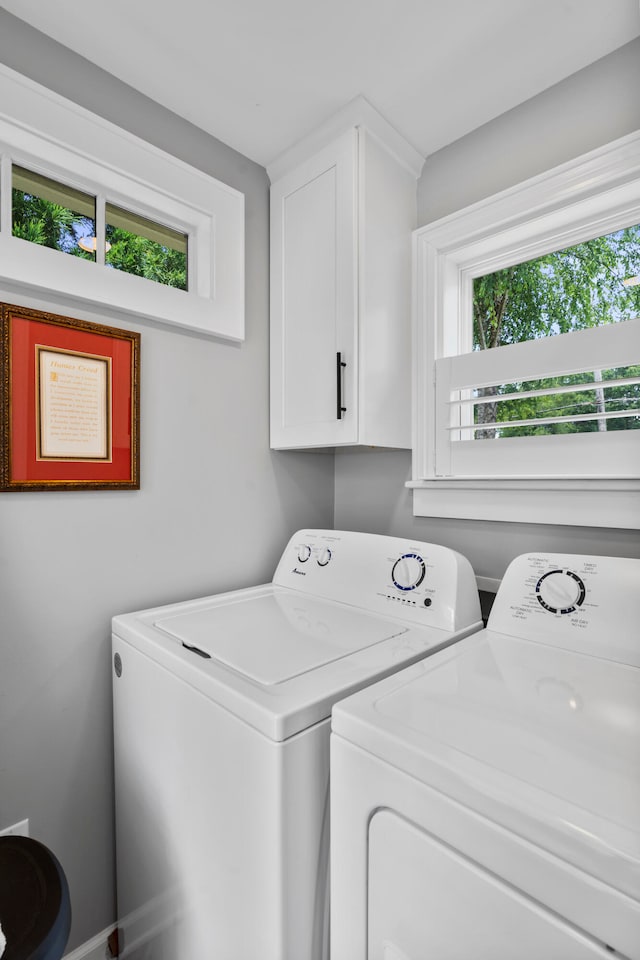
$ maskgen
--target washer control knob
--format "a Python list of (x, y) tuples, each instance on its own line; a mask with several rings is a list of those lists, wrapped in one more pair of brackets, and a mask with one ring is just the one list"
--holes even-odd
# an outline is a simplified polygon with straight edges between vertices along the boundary
[(331, 550), (327, 547), (323, 547), (320, 551), (317, 558), (317, 562), (319, 566), (324, 567), (330, 562), (332, 555)]
[(304, 544), (298, 547), (298, 560), (301, 564), (305, 562), (310, 558), (311, 554), (311, 548), (308, 544)]
[(570, 570), (558, 569), (546, 572), (537, 582), (535, 592), (539, 603), (546, 610), (555, 614), (568, 614), (573, 612), (583, 603), (586, 594), (585, 585), (579, 576)]
[(412, 553), (408, 553), (401, 556), (394, 564), (392, 571), (392, 579), (396, 588), (403, 591), (409, 591), (418, 587), (425, 577), (426, 567), (423, 558), (416, 554)]

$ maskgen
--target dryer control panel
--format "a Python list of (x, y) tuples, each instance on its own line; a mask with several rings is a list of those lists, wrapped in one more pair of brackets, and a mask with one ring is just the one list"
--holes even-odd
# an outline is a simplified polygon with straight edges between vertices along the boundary
[(516, 558), (506, 571), (489, 618), (488, 628), (497, 632), (537, 641), (625, 663), (640, 663), (640, 560), (592, 556), (550, 554), (527, 554)]
[(307, 594), (350, 604), (373, 613), (396, 616), (417, 625), (427, 625), (454, 632), (472, 624), (482, 625), (475, 577), (469, 561), (456, 552), (439, 545), (379, 535), (344, 531), (302, 530), (293, 535), (284, 552), (273, 579), (274, 584), (298, 590)]

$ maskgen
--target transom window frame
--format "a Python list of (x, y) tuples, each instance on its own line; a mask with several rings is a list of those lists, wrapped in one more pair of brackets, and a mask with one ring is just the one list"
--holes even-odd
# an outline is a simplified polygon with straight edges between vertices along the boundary
[[(235, 341), (244, 340), (244, 194), (21, 75), (0, 64), (0, 284), (9, 293), (38, 294), (73, 309), (78, 303), (144, 318)], [(96, 261), (82, 259), (12, 236), (11, 193), (13, 163), (97, 197), (97, 238), (103, 237), (105, 208), (107, 202), (188, 235), (188, 292), (106, 267), (99, 243)]]
[[(436, 391), (436, 360), (472, 351), (472, 323), (473, 277), (485, 275), (510, 265), (640, 222), (640, 130), (415, 231), (413, 237), (413, 475), (407, 486), (413, 489), (414, 515), (425, 516), (640, 529), (640, 478), (556, 477), (542, 462), (539, 472), (525, 477), (460, 478), (436, 476), (437, 421), (442, 421)], [(640, 444), (640, 431), (628, 432), (629, 450)]]

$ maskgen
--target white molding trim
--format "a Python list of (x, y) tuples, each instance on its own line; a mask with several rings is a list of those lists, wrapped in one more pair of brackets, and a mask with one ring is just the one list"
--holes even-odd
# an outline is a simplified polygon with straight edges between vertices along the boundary
[(507, 227), (526, 223), (536, 215), (565, 208), (570, 204), (596, 196), (606, 189), (610, 189), (630, 183), (640, 177), (640, 134), (639, 130), (560, 165), (417, 229), (414, 233), (414, 238), (425, 240), (440, 251), (466, 250), (478, 240), (499, 233)]
[(63, 960), (104, 960), (109, 956), (107, 948), (107, 940), (115, 926), (112, 925), (99, 933), (87, 941), (70, 953), (64, 955)]
[[(500, 479), (500, 485), (503, 490), (529, 491), (562, 490), (611, 492), (612, 493), (623, 491), (630, 492), (638, 490), (639, 481), (623, 477), (618, 478), (604, 477), (580, 478), (564, 478), (555, 476), (521, 477), (514, 476)], [(410, 480), (405, 483), (406, 487), (412, 489), (424, 489), (493, 490), (496, 485), (496, 479), (484, 476), (477, 477), (453, 478), (442, 478), (427, 480)]]
[(349, 102), (334, 115), (305, 137), (286, 150), (271, 162), (266, 168), (271, 183), (275, 183), (290, 171), (350, 129), (362, 126), (403, 166), (412, 173), (416, 180), (420, 176), (425, 159), (363, 96), (359, 95)]
[(640, 529), (640, 479), (618, 480), (610, 474), (607, 481), (537, 477), (518, 481), (505, 476), (482, 480), (437, 477), (435, 461), (436, 427), (435, 360), (469, 351), (467, 318), (473, 277), (498, 270), (510, 263), (528, 259), (640, 221), (640, 130), (415, 231), (413, 236), (414, 432), (413, 479), (414, 515)]
[(461, 484), (433, 482), (413, 482), (407, 485), (413, 488), (413, 516), (500, 521), (504, 522), (628, 529), (640, 529), (640, 482), (630, 489), (629, 481), (622, 481), (619, 489), (613, 480), (608, 492), (600, 487), (577, 489), (569, 484), (564, 490), (558, 481), (553, 481), (549, 490), (542, 485), (534, 490), (525, 486), (518, 488), (498, 480), (485, 487), (466, 487)]
[[(3, 210), (0, 237), (0, 282), (66, 303), (91, 304), (103, 309), (113, 309), (236, 341), (244, 339), (244, 195), (238, 191), (5, 66), (0, 64), (0, 156), (2, 163)], [(6, 199), (12, 161), (189, 234), (189, 292), (182, 291), (45, 248), (11, 236), (10, 204)]]

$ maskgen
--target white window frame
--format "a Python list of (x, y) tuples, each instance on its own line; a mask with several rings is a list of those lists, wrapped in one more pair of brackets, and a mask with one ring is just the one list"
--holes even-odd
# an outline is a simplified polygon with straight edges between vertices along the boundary
[[(436, 472), (436, 424), (439, 414), (435, 377), (436, 360), (472, 350), (472, 279), (525, 260), (640, 222), (640, 136), (637, 132), (413, 232), (413, 309), (414, 359), (413, 478), (407, 485), (413, 489), (414, 515), (640, 529), (640, 477), (554, 476), (543, 462), (538, 473), (519, 477), (437, 477)], [(640, 443), (640, 430), (625, 435), (631, 451)]]
[[(244, 194), (0, 64), (0, 285), (8, 292), (33, 293), (73, 308), (81, 304), (114, 310), (236, 341), (244, 339)], [(100, 241), (96, 262), (78, 258), (12, 236), (11, 205), (11, 168), (13, 163), (97, 197), (97, 238), (104, 237), (104, 205), (107, 201), (188, 235), (188, 292), (105, 267)]]

